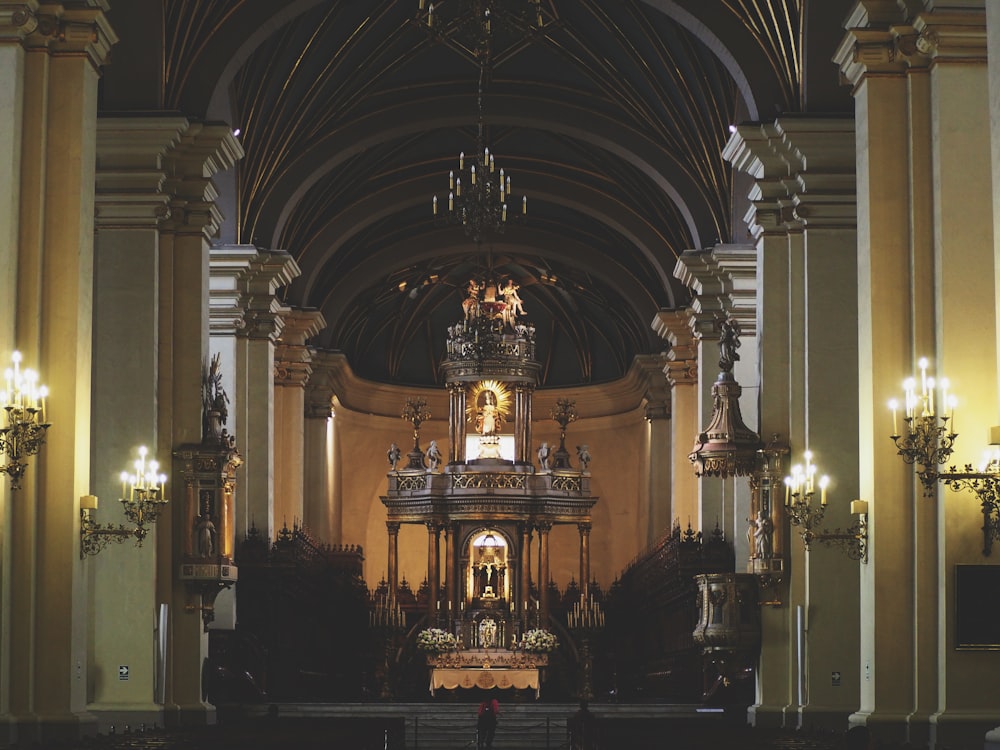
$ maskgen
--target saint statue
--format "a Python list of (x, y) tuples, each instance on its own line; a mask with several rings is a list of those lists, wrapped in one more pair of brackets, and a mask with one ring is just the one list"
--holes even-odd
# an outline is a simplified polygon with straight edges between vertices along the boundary
[(495, 392), (486, 389), (483, 393), (483, 402), (476, 419), (476, 430), (484, 437), (497, 435), (502, 425), (503, 418), (497, 406), (497, 398)]
[(428, 467), (428, 472), (436, 472), (443, 458), (442, 453), (438, 446), (436, 440), (431, 440), (427, 451)]
[(755, 519), (749, 519), (748, 540), (751, 544), (753, 558), (765, 560), (770, 559), (773, 555), (773, 523), (770, 518), (765, 516), (763, 511), (758, 511)]

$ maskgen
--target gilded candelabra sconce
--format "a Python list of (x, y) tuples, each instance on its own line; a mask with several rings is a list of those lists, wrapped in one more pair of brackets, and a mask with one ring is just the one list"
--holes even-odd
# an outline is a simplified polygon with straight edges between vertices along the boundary
[[(978, 471), (972, 464), (966, 464), (962, 472), (951, 466), (947, 472), (938, 472), (937, 466), (945, 463), (951, 455), (956, 438), (954, 412), (956, 397), (948, 393), (949, 383), (946, 378), (935, 379), (927, 375), (928, 360), (922, 357), (917, 364), (920, 369), (919, 395), (916, 376), (904, 380), (904, 418), (906, 436), (898, 435), (898, 401), (892, 400), (889, 404), (893, 417), (893, 432), (891, 436), (905, 462), (919, 467), (917, 475), (923, 486), (925, 496), (932, 496), (939, 481), (956, 492), (968, 490), (974, 493), (980, 501), (983, 518), (983, 556), (991, 555), (993, 542), (1000, 539), (1000, 448), (988, 454)], [(1000, 445), (1000, 428), (993, 427), (990, 436), (990, 444)], [(939, 417), (937, 407), (943, 407), (943, 412)]]
[(1000, 540), (1000, 453), (995, 452), (977, 472), (971, 464), (967, 464), (964, 471), (959, 472), (953, 467), (947, 472), (936, 475), (939, 480), (954, 491), (970, 490), (976, 495), (981, 504), (983, 519), (983, 556), (990, 556), (994, 540)]
[[(844, 531), (817, 530), (824, 517), (827, 507), (827, 490), (830, 480), (824, 475), (816, 479), (817, 467), (812, 461), (812, 453), (808, 450), (804, 454), (805, 464), (793, 466), (791, 475), (786, 477), (785, 512), (793, 526), (801, 527), (800, 535), (808, 552), (812, 543), (818, 541), (828, 546), (838, 546), (852, 559), (867, 563), (868, 557), (867, 502), (860, 500), (851, 501), (851, 513), (859, 516), (859, 521)], [(820, 494), (820, 501), (818, 505), (812, 502), (818, 485)]]
[(148, 534), (150, 525), (155, 524), (166, 503), (165, 492), (166, 475), (158, 473), (159, 465), (154, 459), (147, 462), (148, 449), (143, 446), (138, 449), (139, 458), (134, 462), (135, 473), (121, 472), (122, 495), (120, 499), (126, 519), (131, 523), (131, 527), (120, 524), (116, 527), (110, 524), (101, 527), (93, 518), (98, 506), (98, 498), (93, 495), (82, 496), (80, 505), (81, 517), (80, 531), (81, 539), (80, 558), (97, 554), (112, 542), (122, 543), (128, 539), (135, 538), (137, 547), (141, 546)]
[(413, 424), (413, 448), (408, 454), (408, 469), (425, 470), (424, 454), (419, 445), (419, 435), (420, 425), (431, 418), (431, 412), (426, 408), (427, 404), (425, 399), (407, 399), (401, 414), (402, 419)]
[(571, 469), (568, 452), (565, 446), (566, 431), (569, 424), (577, 420), (578, 416), (574, 400), (559, 398), (550, 413), (551, 418), (560, 425), (560, 442), (559, 447), (553, 454), (554, 462), (553, 469)]
[[(922, 357), (918, 363), (920, 370), (920, 389), (918, 394), (916, 377), (907, 378), (904, 382), (904, 404), (903, 421), (905, 434), (901, 435), (898, 428), (898, 401), (892, 400), (889, 405), (893, 415), (893, 432), (891, 437), (905, 463), (918, 466), (917, 475), (924, 488), (924, 496), (933, 495), (938, 476), (937, 467), (945, 463), (951, 455), (957, 434), (954, 429), (954, 396), (948, 394), (949, 381), (944, 377), (937, 381), (927, 375), (928, 360)], [(936, 412), (939, 405), (945, 411), (940, 415)], [(941, 390), (940, 397), (936, 398), (937, 389)]]
[(45, 441), (47, 430), (50, 426), (46, 419), (46, 400), (48, 392), (44, 385), (39, 385), (37, 372), (30, 369), (21, 370), (20, 365), (22, 358), (20, 352), (14, 351), (11, 358), (13, 366), (5, 371), (5, 390), (0, 396), (5, 413), (4, 426), (0, 431), (0, 453), (7, 455), (6, 463), (0, 467), (0, 472), (6, 473), (10, 478), (12, 490), (21, 489), (21, 481), (27, 467), (26, 458), (38, 453)]
[(583, 700), (593, 700), (593, 660), (590, 646), (592, 640), (601, 634), (605, 626), (605, 615), (599, 603), (591, 596), (587, 596), (576, 602), (567, 614), (567, 629), (572, 633), (579, 644), (580, 679), (579, 698)]

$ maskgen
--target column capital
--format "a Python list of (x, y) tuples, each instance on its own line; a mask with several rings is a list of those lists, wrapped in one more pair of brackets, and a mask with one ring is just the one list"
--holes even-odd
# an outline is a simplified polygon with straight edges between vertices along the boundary
[(284, 327), (280, 337), (276, 342), (277, 346), (275, 353), (275, 384), (282, 386), (305, 387), (312, 373), (312, 350), (306, 345), (305, 341), (320, 331), (325, 325), (325, 320), (319, 311), (286, 308), (281, 311)]
[[(107, 0), (84, 0), (68, 7), (66, 3), (50, 3), (22, 2), (20, 12), (12, 8), (9, 20), (9, 27), (32, 28), (28, 34), (20, 34), (26, 47), (45, 48), (54, 56), (85, 56), (96, 71), (108, 61), (111, 47), (119, 41), (104, 13), (110, 9)], [(3, 13), (0, 9), (0, 35), (4, 35)]]
[(165, 155), (177, 145), (190, 124), (185, 117), (165, 116), (101, 117), (97, 120), (96, 158), (95, 223), (99, 229), (141, 227), (153, 228), (170, 215), (170, 198), (163, 190), (167, 175), (164, 165)]
[(590, 533), (592, 529), (592, 522), (579, 522), (577, 525), (580, 535), (586, 535)]
[(306, 418), (327, 419), (333, 414), (332, 400), (334, 395), (333, 374), (337, 366), (337, 362), (331, 358), (331, 352), (319, 351), (314, 353), (312, 360), (312, 374), (306, 388)]
[(655, 419), (668, 419), (671, 415), (671, 394), (669, 385), (664, 375), (664, 370), (667, 359), (666, 354), (638, 356), (634, 359), (632, 367), (643, 384), (643, 405), (645, 418), (650, 420)]
[(24, 0), (20, 2), (0, 2), (0, 43), (12, 41), (22, 41), (36, 30), (38, 25), (37, 12), (39, 5), (38, 0)]
[(917, 50), (931, 58), (932, 64), (947, 63), (964, 63), (969, 62), (985, 64), (987, 59), (987, 40), (985, 7), (948, 10), (943, 9), (921, 13), (914, 19), (913, 28), (917, 32), (916, 43)]
[(681, 384), (696, 384), (698, 378), (697, 355), (697, 345), (691, 327), (691, 313), (688, 309), (678, 311), (661, 311), (657, 316), (659, 328), (654, 324), (658, 333), (670, 342), (670, 348), (667, 353), (667, 363), (663, 370), (671, 387)]
[(401, 523), (397, 521), (386, 521), (387, 532), (391, 535), (399, 534), (398, 533), (400, 529)]
[(744, 331), (749, 335), (756, 335), (756, 249), (752, 245), (720, 244), (705, 250), (686, 250), (679, 256), (673, 274), (694, 292), (691, 304), (689, 324), (695, 334), (704, 339), (714, 339), (716, 320), (731, 314), (738, 319)]
[(228, 125), (215, 123), (193, 123), (182, 136), (179, 144), (166, 155), (165, 162), (168, 174), (164, 189), (171, 195), (171, 217), (165, 228), (179, 234), (203, 234), (207, 241), (214, 236), (224, 217), (215, 204), (218, 193), (211, 179), (216, 173), (230, 169), (245, 153)]

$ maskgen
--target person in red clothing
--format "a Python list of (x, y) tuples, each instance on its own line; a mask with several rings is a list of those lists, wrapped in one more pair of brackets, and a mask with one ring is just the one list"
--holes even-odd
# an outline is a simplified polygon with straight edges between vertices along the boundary
[(500, 711), (499, 703), (497, 699), (491, 698), (480, 703), (478, 711), (477, 728), (477, 746), (478, 750), (488, 750), (492, 748), (497, 725), (497, 721)]

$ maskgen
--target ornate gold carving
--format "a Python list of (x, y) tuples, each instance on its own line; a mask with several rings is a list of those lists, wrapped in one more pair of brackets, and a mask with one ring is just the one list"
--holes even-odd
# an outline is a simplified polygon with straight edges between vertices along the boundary
[(399, 491), (413, 491), (426, 489), (427, 484), (426, 475), (404, 475), (402, 474), (398, 477), (396, 489)]
[(487, 488), (508, 489), (524, 489), (526, 485), (524, 474), (506, 473), (471, 473), (467, 474), (452, 474), (452, 489), (483, 489)]
[(556, 490), (577, 492), (582, 491), (582, 484), (579, 477), (569, 476), (561, 476), (557, 475), (552, 477), (552, 489)]

